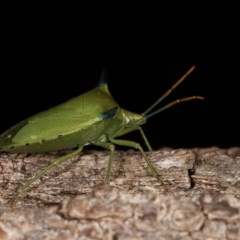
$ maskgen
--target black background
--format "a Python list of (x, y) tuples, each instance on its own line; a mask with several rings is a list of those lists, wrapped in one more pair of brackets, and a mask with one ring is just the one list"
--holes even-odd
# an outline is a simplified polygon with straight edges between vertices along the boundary
[[(177, 105), (148, 120), (143, 128), (150, 142), (155, 149), (161, 147), (208, 147), (212, 146), (229, 147), (240, 145), (239, 116), (239, 105), (240, 99), (239, 86), (239, 66), (235, 59), (220, 55), (229, 50), (222, 44), (217, 56), (211, 52), (212, 48), (206, 50), (202, 43), (190, 40), (181, 45), (178, 39), (170, 43), (167, 39), (158, 36), (156, 29), (150, 29), (136, 26), (125, 29), (102, 25), (94, 25), (77, 24), (72, 21), (62, 21), (58, 19), (44, 22), (42, 16), (38, 20), (24, 19), (8, 21), (6, 27), (2, 32), (2, 42), (1, 93), (0, 97), (1, 105), (1, 132), (25, 118), (70, 99), (96, 86), (102, 69), (107, 69), (109, 88), (116, 101), (125, 109), (138, 113), (143, 112), (181, 76), (193, 65), (197, 66), (195, 71), (163, 102), (161, 106), (175, 99), (187, 96), (196, 95), (204, 96), (206, 100), (188, 102)], [(142, 143), (141, 137), (137, 134), (124, 137)], [(200, 58), (198, 53), (203, 52)]]
[[(154, 117), (149, 119), (143, 128), (154, 148), (166, 146), (173, 147), (200, 147), (217, 146), (224, 147), (239, 146), (239, 96), (235, 73), (231, 66), (205, 64), (201, 63), (193, 63), (188, 64), (178, 63), (163, 64), (159, 62), (148, 62), (120, 63), (111, 62), (107, 64), (95, 61), (84, 64), (70, 64), (64, 59), (60, 60), (56, 58), (49, 60), (47, 54), (44, 62), (38, 59), (38, 51), (31, 58), (23, 62), (19, 59), (15, 62), (9, 62), (6, 67), (5, 83), (1, 97), (2, 107), (1, 132), (19, 121), (40, 111), (56, 105), (82, 93), (96, 86), (102, 69), (106, 69), (108, 73), (108, 83), (110, 91), (117, 102), (125, 109), (141, 114), (183, 74), (194, 64), (196, 69), (162, 104), (167, 103), (177, 98), (194, 95), (200, 95), (205, 97), (204, 101), (194, 101), (178, 104)], [(124, 138), (138, 141), (141, 136), (127, 136)]]

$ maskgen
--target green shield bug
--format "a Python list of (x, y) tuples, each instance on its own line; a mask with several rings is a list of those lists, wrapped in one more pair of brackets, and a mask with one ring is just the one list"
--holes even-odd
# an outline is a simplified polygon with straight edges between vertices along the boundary
[(152, 149), (141, 127), (145, 123), (147, 119), (178, 103), (195, 99), (204, 99), (200, 96), (192, 96), (178, 99), (154, 111), (150, 111), (159, 104), (164, 99), (196, 68), (193, 66), (167, 91), (153, 104), (147, 110), (141, 114), (134, 113), (121, 108), (115, 101), (110, 93), (103, 73), (101, 76), (100, 81), (97, 87), (60, 105), (39, 113), (27, 119), (22, 121), (0, 135), (0, 151), (12, 153), (34, 153), (56, 151), (64, 149), (73, 149), (71, 153), (58, 158), (44, 168), (18, 189), (16, 194), (12, 200), (12, 204), (17, 200), (21, 193), (29, 187), (29, 185), (38, 179), (55, 166), (79, 154), (85, 146), (92, 144), (109, 150), (110, 154), (104, 179), (105, 183), (109, 183), (112, 163), (114, 156), (115, 145), (127, 146), (139, 150), (146, 161), (153, 175), (164, 185), (155, 168), (139, 143), (132, 141), (117, 138), (136, 130), (140, 132), (149, 151), (153, 150)]

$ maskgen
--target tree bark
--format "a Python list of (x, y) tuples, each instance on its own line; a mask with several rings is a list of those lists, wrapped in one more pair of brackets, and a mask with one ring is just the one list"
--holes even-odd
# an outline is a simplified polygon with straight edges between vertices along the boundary
[(156, 168), (164, 184), (153, 176), (141, 154), (135, 151), (116, 151), (109, 186), (103, 185), (103, 179), (109, 156), (108, 151), (85, 151), (79, 156), (55, 167), (34, 183), (21, 195), (16, 205), (10, 207), (8, 203), (15, 193), (18, 187), (58, 156), (60, 153), (25, 155), (0, 153), (0, 239), (157, 239), (240, 239), (240, 148), (221, 149), (214, 147), (203, 149), (161, 149), (147, 154)]

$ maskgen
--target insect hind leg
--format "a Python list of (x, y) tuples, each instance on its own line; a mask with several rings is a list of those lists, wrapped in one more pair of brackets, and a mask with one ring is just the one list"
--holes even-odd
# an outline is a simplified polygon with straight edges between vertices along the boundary
[(82, 151), (83, 147), (79, 147), (78, 149), (74, 151), (69, 154), (65, 155), (55, 159), (55, 160), (48, 165), (44, 168), (38, 173), (33, 177), (28, 180), (27, 181), (26, 183), (18, 188), (17, 192), (13, 198), (11, 200), (10, 204), (12, 207), (22, 193), (34, 182), (40, 178), (48, 171), (57, 165), (58, 165), (76, 156)]

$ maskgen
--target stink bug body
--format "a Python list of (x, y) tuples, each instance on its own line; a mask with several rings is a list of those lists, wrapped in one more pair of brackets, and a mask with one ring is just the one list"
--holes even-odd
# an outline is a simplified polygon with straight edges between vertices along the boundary
[(57, 151), (64, 149), (75, 149), (70, 153), (56, 159), (18, 189), (16, 194), (12, 201), (15, 202), (21, 193), (32, 183), (38, 179), (54, 166), (63, 162), (79, 154), (82, 150), (84, 146), (92, 144), (110, 150), (110, 155), (104, 181), (108, 184), (110, 177), (111, 169), (114, 153), (115, 145), (127, 146), (137, 149), (141, 152), (149, 167), (153, 175), (162, 182), (162, 181), (155, 168), (143, 150), (139, 143), (127, 140), (117, 138), (135, 130), (139, 130), (149, 151), (152, 149), (141, 127), (149, 117), (153, 116), (166, 109), (178, 103), (195, 99), (204, 99), (199, 96), (194, 96), (178, 99), (154, 111), (150, 111), (156, 106), (165, 98), (194, 70), (194, 65), (163, 95), (149, 108), (143, 114), (137, 114), (121, 108), (115, 101), (109, 92), (108, 87), (103, 74), (97, 87), (85, 93), (62, 104), (43, 112), (37, 114), (19, 123), (0, 135), (0, 151), (16, 153), (31, 153)]

